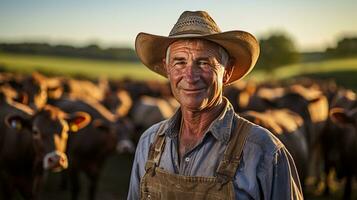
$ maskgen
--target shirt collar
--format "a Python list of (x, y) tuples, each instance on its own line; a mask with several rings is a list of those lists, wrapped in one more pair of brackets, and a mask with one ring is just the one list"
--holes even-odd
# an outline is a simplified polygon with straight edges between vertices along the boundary
[[(223, 143), (228, 144), (231, 133), (231, 130), (234, 117), (235, 113), (233, 107), (229, 101), (224, 96), (223, 98), (224, 103), (225, 101), (225, 106), (220, 115), (212, 122), (207, 131), (211, 133), (216, 139)], [(177, 137), (180, 127), (182, 114), (180, 108), (178, 108), (173, 116), (166, 121), (162, 133), (161, 131), (161, 135), (164, 134), (171, 138)]]

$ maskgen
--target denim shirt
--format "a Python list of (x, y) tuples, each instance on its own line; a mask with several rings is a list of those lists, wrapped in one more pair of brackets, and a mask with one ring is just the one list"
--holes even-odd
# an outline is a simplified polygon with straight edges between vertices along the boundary
[[(178, 136), (181, 119), (181, 115), (180, 108), (170, 119), (157, 123), (145, 131), (139, 140), (133, 164), (128, 195), (127, 200), (134, 200), (139, 199), (140, 195), (140, 179), (145, 175), (145, 166), (147, 159), (150, 145), (153, 141), (158, 130), (162, 123), (164, 123), (164, 131), (161, 133), (166, 135), (166, 142), (159, 166), (168, 172), (188, 176), (201, 176), (210, 177), (214, 176), (217, 168), (222, 158), (230, 137), (233, 118), (238, 117), (229, 101), (225, 99), (226, 105), (219, 117), (212, 122), (201, 141), (190, 151), (188, 152), (179, 160), (178, 153)], [(298, 199), (303, 199), (299, 179), (294, 162), (290, 154), (282, 143), (270, 131), (255, 124), (249, 134), (243, 150), (242, 159), (234, 178), (234, 186), (236, 199), (271, 199), (275, 200)]]

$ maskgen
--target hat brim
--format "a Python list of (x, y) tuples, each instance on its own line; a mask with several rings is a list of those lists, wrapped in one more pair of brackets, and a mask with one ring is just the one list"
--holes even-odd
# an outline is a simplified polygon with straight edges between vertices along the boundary
[(230, 31), (207, 35), (186, 34), (166, 37), (141, 32), (136, 36), (135, 45), (136, 52), (143, 64), (153, 71), (167, 78), (166, 71), (163, 64), (163, 59), (166, 55), (166, 50), (170, 44), (180, 39), (187, 38), (196, 38), (209, 40), (222, 46), (228, 53), (230, 57), (234, 59), (234, 66), (232, 75), (227, 84), (230, 84), (242, 78), (250, 72), (254, 66), (258, 58), (260, 50), (258, 42), (254, 36), (247, 32), (241, 31)]

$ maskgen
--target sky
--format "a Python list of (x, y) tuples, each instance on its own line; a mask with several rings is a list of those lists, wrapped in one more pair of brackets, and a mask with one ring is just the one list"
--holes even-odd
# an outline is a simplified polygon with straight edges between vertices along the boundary
[(291, 37), (300, 51), (320, 51), (335, 45), (337, 40), (346, 36), (357, 36), (357, 0), (270, 0), (185, 0), (71, 0), (0, 0), (0, 42), (47, 42), (53, 44), (68, 44), (78, 46), (83, 46), (94, 43), (103, 47), (116, 46), (122, 46), (133, 47), (136, 35), (140, 32), (144, 32), (167, 36), (181, 13), (186, 10), (206, 10), (216, 22), (222, 31), (239, 30), (250, 32), (258, 38), (263, 38), (274, 32), (282, 31)]

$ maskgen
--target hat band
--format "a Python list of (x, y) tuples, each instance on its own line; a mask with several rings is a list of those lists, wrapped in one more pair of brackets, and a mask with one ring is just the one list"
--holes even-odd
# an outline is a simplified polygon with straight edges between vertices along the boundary
[(187, 33), (199, 33), (203, 35), (208, 34), (218, 33), (221, 32), (217, 25), (212, 23), (210, 23), (204, 18), (196, 16), (190, 16), (185, 18), (184, 18), (176, 23), (170, 33), (169, 36), (177, 35)]
[(203, 36), (207, 35), (216, 34), (216, 32), (205, 32), (198, 30), (186, 30), (188, 31), (183, 31), (168, 35), (170, 36), (168, 37), (176, 36), (180, 36), (182, 35), (187, 36), (191, 35), (192, 36)]

